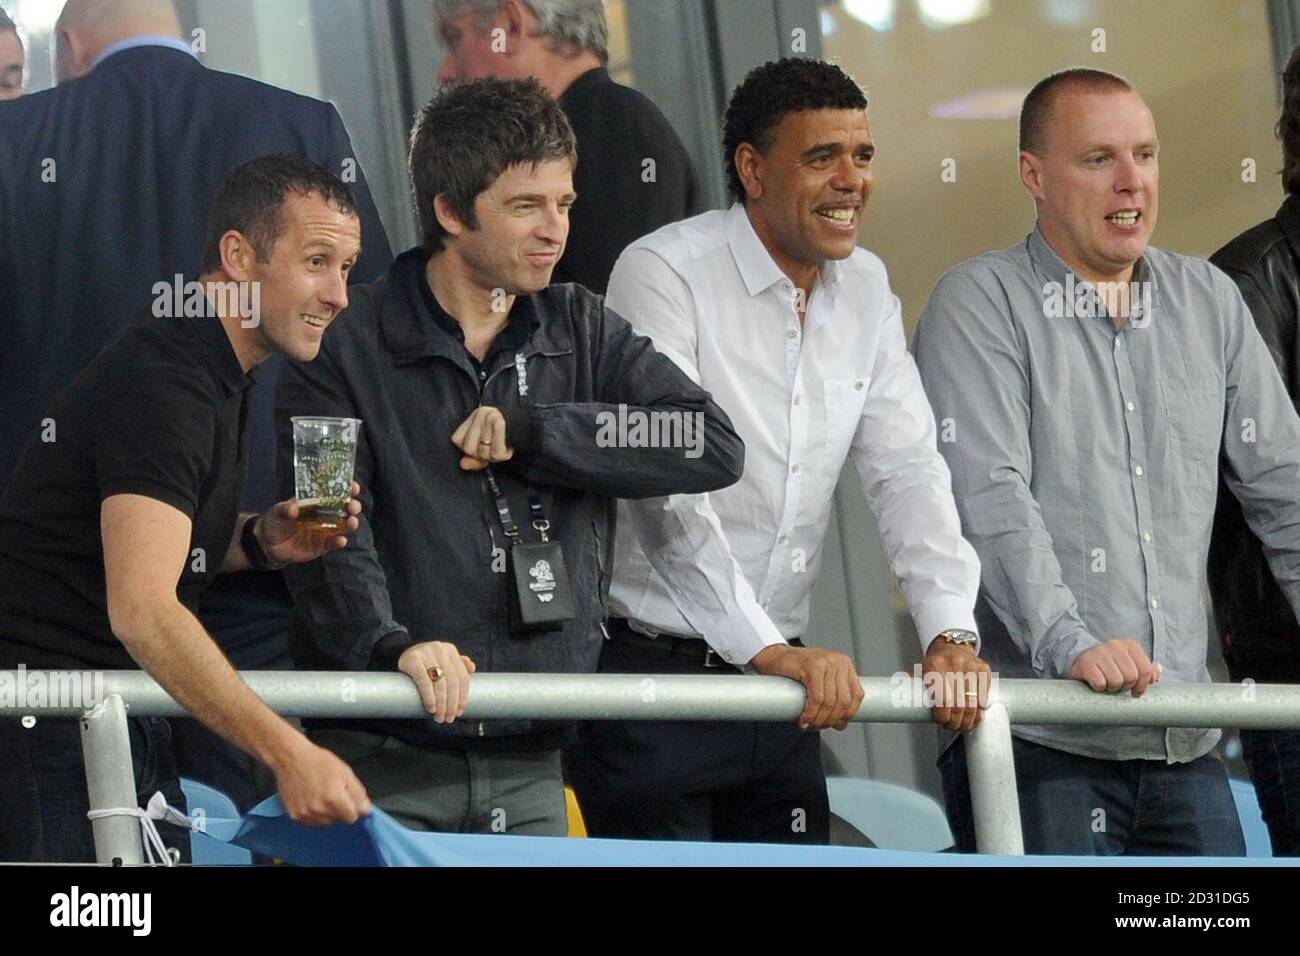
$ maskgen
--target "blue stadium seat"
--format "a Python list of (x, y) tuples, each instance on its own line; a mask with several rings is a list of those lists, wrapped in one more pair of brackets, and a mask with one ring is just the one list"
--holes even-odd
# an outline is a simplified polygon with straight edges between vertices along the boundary
[[(829, 777), (827, 782), (832, 813), (851, 825), (882, 849), (936, 852), (952, 847), (953, 840), (944, 812), (938, 803), (927, 796), (894, 784), (848, 777)], [(1246, 844), (1248, 857), (1272, 858), (1271, 843), (1252, 783), (1234, 778), (1230, 783)]]
[(937, 802), (928, 796), (904, 787), (884, 782), (848, 777), (828, 777), (827, 782), (831, 812), (855, 828), (881, 849), (927, 852), (937, 852), (950, 848), (954, 842), (944, 811)]
[(215, 789), (199, 782), (182, 778), (181, 787), (186, 799), (189, 817), (197, 825), (191, 834), (191, 849), (192, 863), (197, 866), (252, 866), (252, 855), (249, 851), (226, 842), (234, 836), (242, 821), (234, 804), (226, 795)]

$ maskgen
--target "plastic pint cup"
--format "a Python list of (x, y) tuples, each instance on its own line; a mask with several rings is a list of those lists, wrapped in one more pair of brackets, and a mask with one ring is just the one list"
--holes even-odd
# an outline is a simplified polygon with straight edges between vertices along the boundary
[(293, 417), (294, 457), (296, 496), (300, 511), (298, 525), (301, 530), (317, 537), (329, 538), (345, 533), (354, 472), (356, 450), (361, 420), (349, 418)]

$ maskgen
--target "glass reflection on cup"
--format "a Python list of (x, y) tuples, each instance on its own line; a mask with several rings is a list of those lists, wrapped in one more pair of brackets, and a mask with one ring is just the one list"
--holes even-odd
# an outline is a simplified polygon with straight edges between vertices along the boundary
[(295, 483), (297, 504), (300, 510), (298, 528), (315, 538), (329, 539), (345, 533), (353, 480), (357, 442), (361, 420), (351, 418), (293, 417)]

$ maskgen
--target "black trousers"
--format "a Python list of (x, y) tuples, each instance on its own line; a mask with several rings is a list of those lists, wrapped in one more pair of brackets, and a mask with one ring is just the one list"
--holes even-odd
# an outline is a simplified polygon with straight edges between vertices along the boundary
[(1244, 754), (1270, 836), (1274, 856), (1300, 856), (1300, 731), (1241, 730), (1240, 735)]
[[(32, 728), (24, 728), (19, 717), (5, 715), (0, 721), (0, 863), (95, 863), (92, 823), (88, 820), (89, 802), (79, 720), (72, 718), (39, 718)], [(176, 769), (168, 721), (158, 718), (135, 718), (128, 720), (131, 757), (138, 791), (137, 806), (145, 806), (155, 792), (162, 791), (170, 805), (185, 813), (186, 805)], [(181, 862), (189, 862), (189, 833), (171, 823), (157, 822), (157, 829), (165, 844), (179, 851)]]
[[(819, 733), (803, 731), (794, 723), (692, 721), (588, 721), (579, 725), (579, 741), (565, 753), (566, 777), (575, 790), (589, 834), (595, 837), (639, 839), (824, 844), (829, 842), (829, 810)], [(729, 666), (706, 669), (702, 663), (629, 646), (617, 640), (625, 625), (611, 621), (612, 640), (604, 643), (599, 669), (603, 673), (666, 674), (736, 674)]]

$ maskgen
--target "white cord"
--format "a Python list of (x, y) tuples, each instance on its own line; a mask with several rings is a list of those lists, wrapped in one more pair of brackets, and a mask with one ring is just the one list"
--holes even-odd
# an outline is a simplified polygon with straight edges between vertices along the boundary
[(146, 859), (150, 866), (175, 866), (176, 862), (160, 836), (154, 821), (163, 820), (187, 830), (193, 829), (193, 822), (184, 814), (169, 805), (162, 792), (156, 792), (148, 803), (147, 810), (138, 807), (122, 808), (109, 808), (89, 811), (87, 815), (91, 821), (119, 816), (136, 817), (140, 822)]

